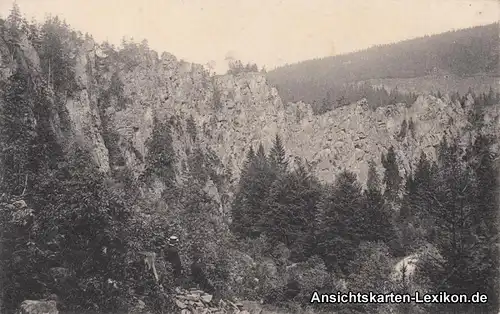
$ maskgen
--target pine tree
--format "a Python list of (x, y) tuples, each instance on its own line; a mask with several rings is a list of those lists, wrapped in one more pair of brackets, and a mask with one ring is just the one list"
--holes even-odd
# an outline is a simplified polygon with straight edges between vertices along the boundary
[(291, 258), (296, 261), (305, 261), (312, 253), (314, 249), (314, 242), (313, 235), (316, 207), (320, 194), (319, 183), (301, 162), (294, 171), (278, 178), (274, 183), (271, 188), (268, 205), (268, 211), (264, 216), (263, 224), (265, 227), (264, 231), (268, 236), (274, 246), (280, 242), (291, 248), (292, 254)]
[(496, 103), (496, 96), (494, 91), (491, 85), (487, 96), (487, 98), (486, 105), (488, 106), (495, 105)]
[(242, 171), (243, 174), (243, 172), (248, 173), (250, 165), (251, 165), (255, 158), (256, 157), (255, 152), (252, 146), (250, 146), (249, 150), (248, 150), (245, 162), (244, 167)]
[(75, 86), (75, 82), (73, 62), (70, 57), (70, 53), (63, 43), (65, 39), (70, 40), (77, 40), (76, 35), (72, 34), (66, 25), (56, 16), (48, 18), (42, 26), (40, 32), (40, 47), (39, 51), (41, 67), (45, 75), (48, 87), (59, 93), (66, 93), (71, 96)]
[(323, 197), (318, 205), (318, 210), (321, 216), (321, 223), (317, 230), (318, 249), (325, 263), (330, 270), (345, 272), (347, 265), (352, 259), (361, 239), (353, 230), (358, 230), (357, 225), (359, 222), (356, 218), (360, 217), (358, 214), (363, 206), (362, 201), (362, 194), (361, 187), (354, 174), (347, 171), (343, 171), (337, 176), (335, 184), (331, 190)]
[(398, 88), (397, 86), (392, 90), (390, 91), (389, 96), (389, 105), (393, 105), (397, 103), (398, 101), (398, 97), (399, 91), (398, 93)]
[(251, 145), (248, 151), (246, 157), (240, 176), (240, 180), (238, 186), (239, 191), (236, 195), (232, 205), (232, 223), (231, 228), (234, 233), (240, 236), (246, 236), (249, 226), (250, 221), (246, 209), (247, 196), (250, 191), (252, 182), (251, 183), (252, 177), (251, 176), (255, 160), (255, 153)]
[(143, 176), (148, 181), (152, 175), (156, 176), (167, 186), (172, 186), (176, 175), (175, 168), (175, 163), (176, 159), (175, 152), (172, 145), (172, 140), (170, 126), (168, 122), (160, 122), (155, 116), (153, 123), (153, 131), (151, 137), (148, 141), (149, 150), (145, 159), (146, 163), (146, 169)]
[(28, 38), (34, 47), (38, 52), (41, 47), (41, 42), (39, 26), (35, 19), (31, 20), (28, 26)]
[(188, 180), (191, 184), (201, 187), (205, 186), (204, 185), (210, 177), (210, 173), (209, 168), (206, 161), (206, 157), (200, 147), (195, 146), (188, 155), (188, 159), (187, 164), (189, 170), (188, 173)]
[(23, 27), (24, 25), (25, 27), (25, 21), (22, 16), (19, 6), (16, 1), (14, 2), (9, 15), (7, 18), (7, 23), (9, 27), (8, 30), (10, 36), (12, 36), (12, 40), (18, 40)]
[(386, 206), (380, 189), (378, 176), (376, 171), (374, 162), (372, 160), (368, 174), (367, 187), (364, 193), (364, 206), (363, 211), (360, 212), (361, 216), (361, 222), (357, 226), (362, 240), (375, 242), (380, 241), (387, 243), (394, 238), (395, 234), (394, 228), (392, 224), (392, 216)]
[(20, 70), (12, 76), (7, 84), (6, 90), (4, 94), (4, 104), (1, 108), (0, 122), (1, 136), (1, 143), (3, 152), (2, 161), (2, 190), (8, 193), (21, 194), (26, 186), (27, 182), (33, 179), (32, 169), (29, 169), (31, 146), (36, 135), (35, 130), (35, 119), (33, 113), (33, 105), (31, 101), (32, 94), (30, 90), (30, 85), (28, 79), (28, 74)]
[(258, 147), (256, 155), (256, 159), (258, 163), (262, 163), (262, 165), (266, 164), (268, 161), (266, 155), (265, 150), (261, 142)]
[(408, 123), (408, 130), (409, 130), (412, 137), (415, 138), (415, 124), (411, 117)]
[[(443, 140), (439, 148), (437, 169), (430, 172), (434, 174), (432, 187), (418, 199), (422, 212), (433, 221), (432, 228), (436, 235), (433, 239), (433, 243), (440, 253), (442, 260), (437, 264), (430, 259), (421, 270), (434, 285), (435, 291), (445, 290), (455, 293), (473, 293), (480, 290), (485, 291), (492, 296), (494, 301), (486, 306), (494, 307), (497, 303), (498, 297), (497, 292), (498, 286), (494, 278), (498, 278), (498, 249), (495, 244), (497, 240), (493, 240), (498, 234), (498, 227), (495, 219), (498, 207), (492, 191), (496, 191), (497, 187), (495, 172), (490, 161), (492, 156), (488, 153), (489, 141), (483, 141), (480, 136), (475, 144), (476, 148), (469, 148), (469, 157), (464, 160), (462, 151), (456, 139), (449, 141)], [(458, 306), (462, 311), (466, 311), (467, 305)], [(482, 150), (484, 154), (475, 154)]]
[(416, 168), (414, 177), (414, 181), (417, 186), (422, 186), (429, 183), (431, 181), (432, 177), (431, 168), (431, 164), (428, 160), (426, 154), (422, 151)]
[(412, 215), (411, 201), (410, 198), (413, 194), (415, 190), (415, 188), (414, 179), (412, 174), (410, 174), (406, 179), (404, 190), (403, 198), (401, 203), (401, 207), (398, 216), (398, 222), (401, 224), (407, 221)]
[[(500, 287), (497, 280), (500, 276), (498, 238), (500, 227), (498, 223), (498, 200), (497, 193), (499, 186), (498, 178), (496, 174), (498, 171), (494, 165), (495, 154), (493, 154), (491, 148), (494, 141), (486, 135), (479, 135), (474, 142), (471, 149), (473, 156), (471, 163), (471, 168), (476, 179), (475, 190), (475, 209), (473, 212), (472, 222), (475, 233), (480, 242), (475, 250), (480, 251), (483, 258), (476, 267), (478, 267), (478, 274), (476, 280), (483, 283), (483, 289), (494, 300), (498, 300), (499, 292)], [(492, 308), (498, 303), (492, 302)]]
[(196, 125), (194, 119), (192, 115), (190, 115), (190, 116), (186, 121), (186, 128), (189, 135), (193, 143), (196, 142), (197, 136), (197, 130)]
[(424, 152), (422, 152), (414, 174), (409, 176), (406, 181), (402, 203), (398, 219), (402, 233), (402, 247), (406, 248), (405, 253), (410, 251), (423, 242), (425, 235), (420, 233), (421, 228), (426, 228), (428, 231), (428, 241), (432, 241), (432, 235), (430, 227), (432, 223), (427, 213), (427, 207), (432, 206), (432, 199), (428, 197), (433, 190), (433, 169)]
[(283, 174), (287, 171), (288, 163), (286, 157), (286, 153), (280, 136), (277, 133), (269, 154), (269, 159), (270, 165), (274, 171), (278, 174)]
[(382, 164), (385, 169), (383, 180), (383, 184), (385, 184), (385, 189), (384, 196), (386, 200), (392, 203), (397, 203), (399, 198), (400, 187), (402, 180), (401, 176), (400, 176), (395, 152), (393, 146), (391, 146), (388, 151), (386, 156), (382, 155)]
[[(477, 179), (477, 198), (480, 203), (479, 207), (482, 213), (477, 212), (477, 214), (484, 214), (488, 215), (482, 218), (486, 221), (493, 227), (495, 210), (494, 209), (496, 198), (496, 188), (498, 184), (497, 179), (493, 172), (494, 168), (494, 155), (491, 151), (492, 139), (485, 135), (479, 134), (475, 140), (471, 148), (472, 154), (471, 162)], [(492, 229), (488, 230), (491, 234)]]
[(369, 166), (367, 178), (367, 182), (366, 184), (368, 189), (380, 190), (381, 185), (379, 177), (377, 171), (375, 162), (371, 159), (368, 163)]
[(398, 135), (398, 139), (402, 140), (403, 139), (405, 138), (407, 133), (408, 127), (408, 125), (406, 120), (405, 118), (402, 122), (399, 134)]
[(238, 191), (233, 204), (233, 217), (232, 230), (241, 237), (257, 237), (262, 233), (263, 227), (262, 228), (264, 214), (267, 212), (267, 204), (270, 188), (275, 179), (275, 175), (270, 170), (270, 166), (266, 156), (262, 145), (259, 145), (256, 155), (251, 148), (247, 155), (247, 159), (239, 182)]

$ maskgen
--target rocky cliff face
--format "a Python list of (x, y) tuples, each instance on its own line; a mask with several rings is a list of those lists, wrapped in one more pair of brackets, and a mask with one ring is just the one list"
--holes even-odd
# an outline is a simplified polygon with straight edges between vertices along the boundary
[[(136, 55), (133, 60), (121, 60), (102, 50), (91, 39), (69, 48), (73, 54), (76, 91), (63, 99), (63, 107), (67, 114), (70, 132), (59, 132), (62, 142), (69, 143), (77, 141), (83, 144), (91, 151), (95, 161), (105, 173), (116, 167), (128, 167), (138, 177), (144, 170), (144, 159), (148, 152), (147, 140), (152, 134), (154, 116), (161, 121), (170, 120), (173, 126), (174, 146), (179, 157), (179, 167), (186, 158), (187, 148), (197, 145), (206, 151), (212, 151), (220, 161), (218, 172), (230, 167), (235, 183), (249, 146), (261, 143), (268, 150), (276, 133), (282, 137), (292, 160), (294, 156), (302, 157), (315, 164), (318, 176), (325, 181), (332, 181), (336, 172), (344, 168), (354, 171), (362, 182), (366, 180), (368, 161), (372, 159), (380, 166), (380, 155), (393, 145), (397, 153), (403, 174), (411, 170), (422, 150), (432, 156), (436, 146), (444, 135), (460, 133), (467, 124), (466, 109), (446, 99), (437, 99), (431, 96), (421, 96), (411, 107), (401, 104), (372, 110), (364, 100), (315, 117), (309, 105), (302, 103), (283, 104), (275, 88), (270, 86), (263, 75), (256, 73), (210, 77), (201, 65), (186, 63), (167, 53), (160, 56), (150, 50)], [(19, 65), (0, 40), (1, 79), (6, 80)], [(19, 54), (34, 74), (40, 72), (37, 53), (25, 39), (19, 49)], [(487, 128), (489, 132), (500, 133), (499, 107), (495, 106), (487, 114)], [(192, 117), (197, 131), (194, 138), (187, 121)], [(59, 117), (53, 116), (54, 128), (60, 127)], [(216, 196), (218, 187), (212, 185), (208, 187)], [(118, 83), (120, 93), (113, 93)]]

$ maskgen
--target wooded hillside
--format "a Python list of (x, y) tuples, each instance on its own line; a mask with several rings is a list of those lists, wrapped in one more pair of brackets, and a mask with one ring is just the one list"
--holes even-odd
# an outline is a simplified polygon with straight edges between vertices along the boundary
[(485, 73), (490, 76), (497, 76), (499, 72), (499, 25), (496, 23), (488, 25), (453, 31), (431, 36), (408, 40), (397, 43), (377, 46), (357, 52), (336, 56), (304, 61), (299, 63), (283, 66), (267, 73), (268, 80), (278, 88), (281, 97), (286, 101), (303, 101), (307, 103), (321, 102), (328, 92), (342, 89), (343, 83), (364, 81), (372, 79), (404, 79), (436, 75), (442, 76), (447, 75), (459, 79)]

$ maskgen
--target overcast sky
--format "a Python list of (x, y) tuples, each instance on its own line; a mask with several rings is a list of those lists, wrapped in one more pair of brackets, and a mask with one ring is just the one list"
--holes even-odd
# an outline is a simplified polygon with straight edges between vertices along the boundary
[[(16, 0), (22, 11), (29, 18), (43, 19), (46, 13), (56, 14), (64, 18), (73, 28), (92, 34), (97, 41), (107, 40), (118, 45), (124, 35), (139, 40), (146, 38), (152, 48), (160, 52), (167, 51), (184, 60), (204, 64), (215, 60), (217, 72), (225, 71), (227, 64), (224, 60), (228, 56), (240, 59), (244, 62), (254, 62), (269, 69), (278, 65), (358, 50), (372, 46), (444, 31), (497, 22), (500, 16), (499, 4), (496, 0), (317, 0), (22, 0)], [(6, 17), (12, 4), (11, 0), (0, 0), (0, 14)]]

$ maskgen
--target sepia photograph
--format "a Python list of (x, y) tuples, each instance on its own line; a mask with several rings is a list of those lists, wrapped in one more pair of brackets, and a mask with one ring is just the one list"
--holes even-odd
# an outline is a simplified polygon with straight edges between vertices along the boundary
[(0, 314), (495, 314), (500, 314), (500, 1), (491, 0), (0, 0)]

